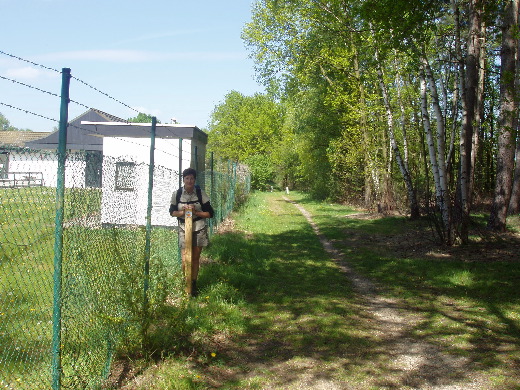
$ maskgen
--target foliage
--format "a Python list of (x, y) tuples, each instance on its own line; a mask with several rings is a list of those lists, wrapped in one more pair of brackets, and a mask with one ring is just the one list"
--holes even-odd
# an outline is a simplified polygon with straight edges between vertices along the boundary
[(11, 125), (9, 120), (1, 113), (0, 114), (0, 131), (33, 131), (29, 129), (23, 129), (15, 127)]
[[(442, 213), (449, 244), (455, 236), (467, 241), (467, 214), (474, 200), (490, 196), (497, 167), (498, 134), (510, 128), (499, 123), (499, 111), (513, 100), (499, 94), (501, 84), (513, 82), (513, 77), (498, 80), (501, 39), (508, 2), (489, 1), (393, 0), (334, 0), (325, 2), (310, 0), (257, 0), (253, 6), (251, 20), (243, 30), (242, 37), (251, 52), (258, 80), (283, 103), (286, 114), (284, 127), (293, 146), (290, 158), (297, 164), (279, 159), (283, 180), (321, 197), (353, 201), (363, 200), (366, 207), (406, 208), (416, 214), (428, 208), (432, 192)], [(510, 148), (503, 148), (508, 176), (515, 163)], [(499, 195), (508, 191), (495, 191), (495, 199), (500, 199), (501, 224), (508, 201)], [(421, 95), (421, 75), (424, 64), (429, 64), (425, 93)], [(515, 24), (510, 31), (510, 39), (517, 39)], [(476, 90), (481, 100), (476, 103), (470, 92)], [(517, 43), (512, 44), (503, 53), (514, 51)], [(520, 179), (516, 179), (514, 187), (520, 193)], [(453, 199), (444, 203), (440, 199)]]
[[(152, 121), (152, 115), (139, 112), (137, 116), (132, 118), (128, 118), (127, 121), (133, 123), (151, 123)], [(158, 119), (157, 122), (157, 123), (161, 123)]]
[(250, 169), (251, 175), (251, 185), (252, 189), (266, 190), (273, 184), (274, 174), (274, 167), (269, 159), (266, 155), (260, 154), (252, 155), (245, 160), (245, 162)]
[(252, 96), (245, 96), (235, 90), (226, 95), (224, 101), (215, 108), (211, 116), (209, 127), (208, 150), (214, 152), (221, 158), (242, 162), (251, 162), (252, 184), (253, 188), (263, 188), (274, 179), (273, 174), (277, 165), (276, 156), (280, 156), (277, 152), (281, 147), (283, 119), (284, 115), (283, 108), (269, 96), (260, 94)]

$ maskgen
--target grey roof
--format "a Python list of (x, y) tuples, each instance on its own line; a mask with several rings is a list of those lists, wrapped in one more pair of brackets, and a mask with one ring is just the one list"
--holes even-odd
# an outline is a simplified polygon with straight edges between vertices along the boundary
[[(67, 149), (77, 150), (98, 151), (103, 151), (103, 137), (112, 136), (141, 138), (146, 137), (150, 137), (151, 131), (151, 124), (133, 124), (129, 123), (125, 120), (99, 110), (92, 108), (70, 122), (67, 131)], [(161, 138), (173, 138), (196, 139), (206, 143), (207, 141), (207, 134), (203, 132), (195, 126), (191, 126), (172, 124), (170, 125), (158, 124), (156, 128), (156, 137)], [(35, 149), (57, 149), (58, 143), (59, 131), (51, 132), (47, 137), (38, 140), (26, 143), (26, 146)]]
[[(92, 122), (82, 121), (81, 128), (86, 129), (90, 129), (91, 134), (101, 137), (121, 137), (146, 138), (150, 137), (152, 128), (151, 124), (145, 123), (97, 122)], [(194, 139), (207, 144), (207, 134), (202, 131), (196, 126), (177, 124), (156, 124), (156, 138), (185, 139)]]

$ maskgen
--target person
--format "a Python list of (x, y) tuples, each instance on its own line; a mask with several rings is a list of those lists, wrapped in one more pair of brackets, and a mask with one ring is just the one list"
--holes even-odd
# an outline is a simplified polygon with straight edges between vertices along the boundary
[(213, 217), (214, 211), (211, 205), (210, 200), (206, 193), (196, 185), (196, 179), (197, 173), (195, 169), (191, 168), (187, 168), (182, 172), (183, 182), (184, 186), (172, 194), (171, 202), (169, 211), (172, 217), (177, 217), (179, 222), (179, 237), (181, 245), (182, 261), (182, 268), (184, 273), (186, 261), (184, 250), (185, 246), (184, 221), (185, 210), (192, 210), (193, 226), (191, 274), (192, 276), (192, 283), (191, 296), (198, 296), (197, 280), (199, 269), (200, 256), (203, 248), (209, 245), (208, 228), (205, 220)]

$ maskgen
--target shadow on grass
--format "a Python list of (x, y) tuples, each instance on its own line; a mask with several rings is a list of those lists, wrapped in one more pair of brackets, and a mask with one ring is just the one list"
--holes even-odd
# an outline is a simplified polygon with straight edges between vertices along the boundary
[[(258, 371), (265, 364), (274, 367), (290, 360), (304, 360), (309, 359), (322, 365), (319, 376), (330, 378), (339, 366), (363, 365), (376, 350), (373, 339), (369, 336), (370, 326), (365, 317), (360, 311), (348, 281), (329, 260), (312, 229), (308, 226), (297, 230), (288, 230), (278, 234), (256, 234), (249, 236), (242, 233), (229, 233), (215, 237), (209, 255), (218, 263), (206, 265), (201, 273), (200, 280), (201, 285), (222, 282), (230, 283), (244, 295), (248, 312), (244, 334), (234, 340), (232, 344), (222, 349), (220, 354), (227, 367), (234, 367), (235, 378), (226, 378), (230, 381), (237, 380), (251, 371)], [(303, 364), (301, 368), (295, 367), (283, 374), (283, 380), (289, 383), (308, 368)], [(326, 366), (333, 361), (335, 366)]]
[[(483, 240), (464, 246), (447, 248), (435, 244), (424, 221), (410, 221), (405, 219), (385, 218), (372, 220), (368, 229), (354, 221), (328, 220), (324, 218), (322, 222), (326, 233), (335, 240), (335, 246), (345, 253), (350, 264), (360, 272), (378, 283), (388, 295), (403, 299), (410, 310), (415, 312), (423, 318), (411, 332), (411, 336), (438, 346), (446, 353), (467, 358), (473, 365), (473, 371), (500, 368), (499, 375), (505, 376), (516, 373), (513, 377), (517, 381), (520, 364), (520, 290), (517, 285), (520, 278), (520, 239), (516, 236), (509, 236), (494, 240)], [(392, 234), (385, 233), (390, 222), (395, 228)], [(337, 231), (337, 225), (342, 226), (341, 235)]]
[[(392, 360), (397, 357), (390, 352), (399, 341), (395, 338), (381, 338), (381, 330), (366, 312), (362, 304), (353, 293), (349, 282), (328, 259), (311, 229), (287, 230), (279, 235), (257, 234), (249, 237), (239, 233), (231, 233), (218, 237), (212, 257), (226, 263), (225, 267), (208, 265), (201, 279), (205, 283), (227, 281), (244, 294), (249, 311), (244, 334), (220, 349), (221, 364), (228, 373), (220, 378), (227, 384), (235, 382), (239, 389), (250, 372), (259, 372), (281, 389), (306, 377), (312, 377), (311, 381), (338, 381), (363, 382), (368, 378), (376, 384), (390, 389), (412, 384), (420, 386), (427, 380), (445, 384), (456, 378), (465, 378), (466, 371), (471, 369), (471, 361), (479, 361), (486, 355), (486, 364), (494, 364), (489, 348), (477, 353), (456, 346), (442, 345), (437, 339), (449, 337), (450, 328), (439, 328), (436, 320), (428, 325), (428, 319), (396, 336), (400, 338), (415, 338), (441, 347), (430, 354), (430, 358), (436, 362), (434, 369), (431, 361), (426, 361), (413, 371), (392, 370)], [(464, 364), (454, 363), (440, 352), (445, 346), (449, 353), (458, 355), (470, 353), (469, 361)], [(397, 287), (406, 272), (395, 270), (383, 270), (385, 276), (393, 273)], [(416, 309), (435, 317), (441, 314), (440, 310), (432, 313), (418, 306)], [(223, 372), (213, 367), (207, 371), (217, 378)]]
[[(239, 307), (243, 315), (239, 321), (240, 332), (223, 331), (225, 338), (211, 336), (194, 347), (217, 352), (214, 359), (200, 360), (198, 365), (209, 388), (260, 388), (267, 383), (273, 388), (288, 388), (305, 378), (307, 388), (317, 388), (328, 381), (351, 384), (356, 389), (419, 387), (432, 384), (447, 385), (482, 372), (507, 378), (493, 388), (506, 389), (508, 380), (516, 381), (520, 363), (518, 319), (511, 314), (520, 308), (519, 294), (515, 287), (520, 277), (519, 263), (494, 261), (490, 262), (462, 261), (458, 253), (452, 251), (446, 259), (444, 253), (432, 251), (433, 240), (425, 240), (424, 225), (399, 218), (360, 221), (346, 218), (348, 213), (333, 205), (320, 205), (313, 217), (324, 234), (344, 253), (347, 260), (361, 273), (378, 282), (385, 294), (402, 298), (406, 306), (397, 308), (416, 318), (398, 334), (386, 335), (384, 325), (376, 324), (360, 297), (354, 294), (349, 281), (330, 260), (309, 224), (296, 222), (278, 233), (253, 233), (232, 232), (214, 236), (211, 247), (204, 253), (212, 259), (202, 267), (199, 282), (204, 294), (216, 286), (224, 285), (237, 293), (230, 302), (240, 302)], [(402, 353), (412, 356), (426, 353), (427, 358), (412, 369), (395, 369), (396, 347), (404, 339), (426, 347), (427, 351), (406, 350)], [(186, 341), (197, 326), (185, 329)], [(312, 209), (313, 202), (299, 202)], [(195, 301), (204, 306), (204, 296)], [(225, 317), (233, 313), (214, 313)]]

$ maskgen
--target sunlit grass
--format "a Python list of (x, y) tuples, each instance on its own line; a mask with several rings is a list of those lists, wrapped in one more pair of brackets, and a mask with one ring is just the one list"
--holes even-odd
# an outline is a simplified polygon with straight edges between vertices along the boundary
[[(108, 372), (111, 356), (117, 350), (141, 347), (140, 327), (143, 322), (144, 278), (144, 229), (89, 228), (75, 222), (77, 218), (99, 213), (100, 201), (99, 190), (66, 189), (65, 200), (65, 226), (63, 230), (62, 293), (62, 342), (63, 384), (80, 388), (86, 383), (99, 383)], [(15, 389), (34, 389), (49, 388), (51, 381), (51, 343), (53, 331), (53, 293), (55, 222), (55, 189), (40, 187), (14, 189), (0, 189), (0, 358), (2, 368), (0, 372), (0, 386)], [(162, 307), (171, 288), (172, 273), (178, 271), (176, 233), (163, 229), (152, 229), (151, 268), (148, 295), (149, 308), (147, 315), (154, 316)]]
[[(451, 353), (466, 356), (489, 368), (497, 367), (506, 362), (510, 366), (520, 359), (520, 300), (520, 290), (517, 285), (520, 278), (520, 266), (519, 255), (491, 261), (478, 261), (478, 250), (494, 250), (485, 246), (485, 239), (480, 236), (478, 240), (466, 247), (466, 251), (474, 251), (476, 255), (470, 261), (457, 257), (464, 254), (464, 248), (460, 248), (446, 256), (404, 257), (392, 252), (385, 244), (387, 238), (409, 232), (427, 232), (431, 229), (425, 220), (411, 221), (404, 217), (390, 217), (373, 219), (368, 221), (345, 218), (350, 209), (345, 206), (323, 207), (321, 203), (308, 200), (305, 205), (324, 234), (347, 255), (347, 260), (359, 271), (378, 283), (382, 288), (382, 293), (402, 299), (424, 315), (424, 321), (418, 326), (416, 336), (440, 345)], [(476, 216), (473, 220), (481, 230), (485, 227), (486, 217)], [(402, 237), (413, 247), (414, 233)], [(436, 241), (432, 231), (431, 242), (417, 242), (418, 247)], [(362, 238), (365, 233), (367, 238), (358, 240), (348, 239), (351, 235)], [(501, 348), (511, 349), (509, 353), (501, 353)], [(514, 227), (515, 218), (509, 218)], [(349, 246), (355, 241), (355, 250)], [(294, 199), (298, 199), (299, 195), (295, 194)]]
[[(367, 383), (399, 383), (390, 367), (393, 359), (386, 354), (385, 347), (349, 283), (324, 251), (309, 224), (294, 206), (284, 201), (280, 193), (256, 193), (235, 217), (235, 231), (213, 237), (212, 246), (204, 253), (210, 260), (202, 268), (200, 281), (203, 291), (196, 300), (172, 308), (172, 316), (165, 333), (158, 329), (155, 336), (180, 334), (184, 337), (161, 339), (162, 349), (169, 352), (163, 366), (156, 367), (141, 377), (136, 389), (146, 389), (159, 377), (159, 388), (197, 388), (251, 389), (288, 388), (291, 378), (313, 372), (338, 383), (349, 383), (353, 388), (368, 389)], [(507, 389), (514, 380), (514, 366), (519, 359), (519, 300), (515, 280), (519, 280), (518, 264), (498, 261), (492, 263), (466, 262), (454, 257), (403, 257), (385, 247), (385, 239), (404, 237), (412, 240), (416, 231), (429, 231), (427, 220), (410, 221), (403, 217), (362, 219), (347, 217), (360, 211), (347, 206), (313, 201), (302, 194), (292, 192), (289, 197), (301, 204), (312, 214), (321, 231), (344, 253), (348, 262), (359, 272), (375, 281), (381, 288), (380, 293), (403, 301), (418, 319), (407, 336), (439, 347), (445, 354), (466, 358), (474, 363), (474, 373), (483, 374), (498, 389)], [(345, 236), (354, 239), (355, 248), (346, 244)], [(208, 298), (215, 303), (215, 311), (209, 311)]]
[[(211, 246), (205, 253), (209, 260), (202, 268), (199, 280), (202, 290), (198, 298), (185, 307), (173, 306), (171, 316), (177, 320), (172, 322), (166, 332), (157, 330), (157, 335), (185, 334), (179, 339), (170, 339), (170, 347), (164, 345), (165, 350), (175, 345), (163, 369), (145, 374), (138, 388), (145, 390), (157, 376), (164, 378), (179, 378), (180, 372), (169, 372), (174, 362), (181, 362), (188, 356), (195, 364), (189, 377), (192, 388), (198, 388), (200, 380), (207, 386), (219, 386), (230, 389), (261, 389), (274, 375), (267, 368), (261, 376), (238, 378), (219, 379), (215, 372), (241, 373), (256, 361), (282, 362), (287, 360), (296, 366), (320, 359), (321, 363), (315, 369), (338, 367), (343, 363), (334, 359), (340, 355), (355, 360), (371, 346), (372, 341), (356, 308), (351, 287), (325, 252), (313, 230), (296, 208), (276, 194), (255, 194), (235, 218), (236, 231), (213, 237)], [(337, 380), (343, 380), (344, 372), (338, 369)], [(244, 353), (245, 361), (239, 357), (241, 349)], [(363, 377), (357, 369), (353, 370), (359, 378)]]

